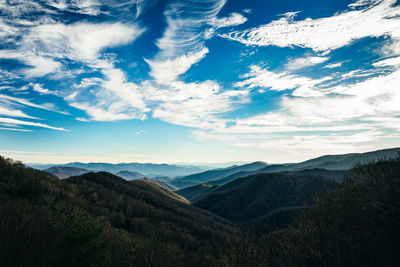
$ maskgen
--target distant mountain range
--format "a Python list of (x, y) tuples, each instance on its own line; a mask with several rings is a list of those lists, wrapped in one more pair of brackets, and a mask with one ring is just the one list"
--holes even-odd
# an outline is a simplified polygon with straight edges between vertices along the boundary
[(147, 163), (120, 163), (116, 164), (108, 163), (88, 163), (75, 162), (71, 163), (57, 165), (41, 164), (28, 164), (28, 166), (41, 170), (44, 170), (54, 166), (63, 167), (71, 167), (83, 169), (90, 171), (103, 171), (115, 174), (121, 171), (137, 172), (144, 175), (148, 177), (163, 176), (173, 177), (184, 176), (205, 171), (208, 168), (204, 166), (182, 165), (163, 164)]
[(177, 187), (181, 188), (200, 183), (207, 182), (211, 180), (215, 180), (223, 178), (231, 175), (236, 173), (248, 171), (257, 171), (267, 166), (267, 163), (263, 162), (255, 162), (247, 164), (236, 166), (236, 165), (225, 168), (210, 170), (203, 172), (190, 175), (180, 178), (176, 179), (170, 183)]
[[(312, 168), (314, 173), (319, 172), (325, 172), (324, 176), (330, 174), (325, 171), (334, 170), (347, 170), (352, 168), (356, 163), (367, 163), (376, 160), (396, 157), (400, 152), (400, 148), (393, 148), (364, 153), (354, 153), (339, 155), (328, 155), (298, 163), (290, 163), (269, 165), (263, 162), (256, 162), (239, 166), (234, 166), (222, 169), (209, 170), (204, 172), (190, 175), (184, 177), (178, 178), (170, 183), (179, 188), (184, 188), (204, 183), (211, 185), (222, 185), (239, 178), (260, 173), (269, 173), (289, 171), (309, 170), (305, 172), (309, 172)], [(336, 172), (332, 172), (331, 175), (340, 176), (335, 178), (340, 178), (341, 174)]]

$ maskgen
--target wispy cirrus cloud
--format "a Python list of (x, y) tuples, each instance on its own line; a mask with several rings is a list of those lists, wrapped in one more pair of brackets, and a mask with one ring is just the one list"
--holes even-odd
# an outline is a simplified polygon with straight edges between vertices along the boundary
[(276, 91), (291, 90), (296, 89), (294, 94), (305, 96), (318, 96), (322, 95), (322, 93), (314, 89), (315, 86), (329, 79), (329, 76), (321, 79), (314, 79), (303, 76), (294, 75), (287, 72), (282, 72), (278, 73), (270, 71), (267, 69), (254, 65), (250, 67), (251, 71), (243, 76), (244, 80), (239, 82), (235, 82), (235, 86), (241, 88), (246, 87), (251, 89), (258, 88), (265, 88)]
[(26, 99), (22, 98), (13, 97), (8, 95), (2, 94), (0, 94), (0, 103), (6, 103), (15, 105), (16, 104), (23, 105), (35, 108), (42, 109), (67, 115), (68, 113), (54, 108), (49, 106), (48, 104), (37, 104), (30, 101)]
[(17, 119), (0, 117), (0, 122), (3, 123), (18, 125), (31, 126), (37, 127), (50, 129), (60, 131), (69, 131), (61, 127), (56, 127), (42, 123), (33, 122), (20, 120)]
[[(250, 72), (240, 76), (242, 80), (234, 83), (237, 88), (246, 88), (259, 94), (269, 91), (283, 91), (276, 109), (246, 118), (230, 120), (229, 126), (207, 131), (198, 131), (194, 134), (200, 139), (221, 140), (238, 147), (262, 147), (281, 155), (295, 150), (315, 157), (321, 149), (335, 153), (349, 150), (352, 146), (355, 150), (376, 147), (385, 142), (389, 142), (387, 138), (395, 133), (400, 134), (400, 121), (394, 118), (400, 111), (394, 102), (399, 101), (399, 94), (396, 90), (396, 83), (400, 83), (399, 67), (396, 46), (400, 37), (398, 16), (400, 12), (399, 6), (390, 0), (382, 1), (358, 1), (348, 6), (350, 10), (341, 12), (329, 17), (296, 21), (295, 17), (298, 12), (289, 12), (280, 19), (251, 29), (220, 35), (221, 37), (241, 42), (245, 45), (311, 48), (314, 52), (307, 51), (302, 57), (292, 57), (279, 71), (254, 65), (250, 66)], [(353, 70), (342, 69), (342, 65), (349, 62), (351, 58), (330, 62), (331, 56), (326, 56), (336, 49), (349, 45), (355, 40), (367, 37), (380, 37), (385, 35), (384, 46), (374, 52), (381, 55), (381, 59)], [(319, 68), (332, 69), (331, 74), (319, 75), (316, 79), (310, 72)]]
[[(110, 1), (106, 3), (93, 0), (66, 1), (62, 0), (48, 0), (43, 2), (27, 1), (18, 1), (11, 3), (0, 3), (0, 9), (5, 12), (1, 22), (9, 26), (5, 35), (8, 39), (4, 48), (0, 50), (0, 59), (14, 60), (23, 63), (26, 67), (20, 68), (13, 72), (20, 74), (22, 79), (33, 84), (32, 89), (42, 95), (47, 94), (52, 94), (62, 98), (72, 106), (83, 109), (89, 115), (89, 119), (98, 120), (112, 120), (138, 118), (144, 118), (146, 110), (145, 105), (135, 84), (128, 82), (123, 71), (115, 67), (114, 58), (104, 54), (104, 50), (129, 44), (146, 30), (134, 22), (116, 22), (114, 18), (112, 21), (92, 22), (87, 21), (70, 23), (60, 14), (67, 13), (77, 13), (91, 17), (102, 15), (112, 18), (119, 14), (130, 12), (136, 7), (136, 17), (153, 1), (132, 0), (126, 1)], [(71, 86), (65, 86), (69, 79), (72, 84), (75, 78), (85, 72), (98, 74), (100, 80), (96, 85), (79, 88)], [(62, 89), (45, 88), (40, 84), (32, 82), (36, 79), (44, 77), (48, 79), (65, 80)], [(32, 21), (30, 17), (35, 12), (40, 14)], [(103, 114), (112, 114), (116, 115), (114, 119), (110, 116)], [(90, 94), (82, 89), (91, 89)], [(57, 16), (62, 19), (52, 19)]]
[(62, 11), (66, 11), (76, 13), (95, 16), (100, 14), (101, 10), (100, 11), (101, 3), (97, 0), (78, 0), (68, 1), (68, 2), (64, 0), (47, 0), (46, 3), (48, 5)]
[(205, 38), (208, 39), (213, 37), (217, 30), (221, 28), (237, 26), (242, 24), (246, 22), (247, 18), (246, 17), (239, 13), (233, 12), (235, 13), (231, 13), (229, 16), (220, 18), (218, 17), (214, 17), (210, 19), (207, 23), (212, 26), (212, 27), (206, 30), (205, 33)]
[[(34, 85), (34, 90), (40, 93), (54, 94), (63, 98), (74, 107), (85, 110), (93, 120), (112, 120), (138, 118), (144, 117), (142, 111), (146, 111), (145, 105), (139, 93), (135, 84), (127, 82), (124, 73), (120, 70), (114, 67), (113, 62), (103, 58), (100, 53), (106, 48), (127, 44), (143, 33), (144, 29), (140, 28), (136, 24), (129, 25), (118, 23), (80, 23), (68, 25), (57, 23), (56, 24), (42, 25), (33, 28), (23, 39), (20, 46), (15, 51), (0, 51), (0, 58), (13, 58), (33, 67), (22, 71), (27, 77), (43, 76), (55, 72), (62, 72), (64, 60), (83, 63), (88, 67), (100, 72), (104, 78), (100, 78), (99, 86), (93, 87), (90, 95), (79, 90), (68, 89), (53, 91)], [(74, 99), (68, 98), (75, 92)]]
[(31, 132), (33, 131), (28, 129), (14, 128), (4, 127), (0, 127), (0, 130), (14, 131), (21, 132)]
[(145, 31), (134, 24), (130, 25), (118, 23), (79, 23), (67, 25), (59, 23), (53, 23), (33, 27), (29, 31), (22, 39), (16, 49), (10, 49), (0, 50), (0, 58), (11, 59), (16, 59), (33, 68), (27, 69), (22, 72), (29, 77), (41, 77), (47, 74), (62, 70), (62, 61), (66, 59), (83, 63), (94, 68), (101, 68), (111, 63), (103, 60), (99, 60), (101, 51), (106, 48), (123, 45), (131, 42)]
[(209, 33), (219, 28), (243, 24), (246, 20), (241, 14), (234, 14), (226, 18), (217, 18), (218, 13), (225, 4), (226, 0), (212, 0), (204, 3), (200, 2), (189, 2), (179, 1), (169, 4), (164, 14), (166, 18), (167, 26), (161, 38), (157, 40), (156, 44), (160, 50), (153, 60), (146, 60), (151, 69), (150, 75), (154, 78), (155, 84), (150, 80), (142, 84), (144, 97), (153, 107), (152, 117), (160, 119), (175, 124), (199, 128), (219, 128), (224, 127), (225, 121), (217, 117), (218, 114), (232, 110), (234, 103), (246, 101), (248, 90), (224, 90), (218, 82), (207, 80), (200, 82), (183, 82), (179, 76), (185, 73), (195, 64), (202, 60), (209, 51), (205, 44), (205, 40), (210, 37)]
[[(78, 86), (84, 89), (83, 91), (76, 91), (66, 97), (66, 99), (71, 106), (83, 110), (88, 114), (90, 119), (98, 121), (110, 121), (132, 119), (145, 119), (146, 117), (145, 112), (149, 111), (139, 90), (138, 85), (126, 81), (125, 75), (121, 70), (114, 68), (107, 68), (101, 71), (105, 77), (104, 79), (86, 80)], [(86, 88), (93, 88), (96, 90), (87, 92)], [(93, 96), (96, 96), (96, 102), (92, 100)]]
[[(388, 75), (373, 77), (359, 83), (334, 86), (326, 90), (323, 95), (302, 97), (287, 96), (283, 98), (279, 109), (262, 114), (238, 120), (231, 126), (221, 130), (201, 133), (200, 137), (219, 140), (224, 139), (232, 145), (243, 147), (263, 147), (271, 151), (275, 151), (277, 155), (290, 154), (294, 150), (302, 153), (301, 159), (319, 155), (321, 150), (336, 153), (348, 152), (352, 148), (356, 151), (360, 149), (375, 149), (384, 143), (388, 147), (395, 145), (394, 135), (400, 136), (400, 109), (398, 105), (400, 97), (396, 84), (400, 83), (400, 74), (398, 70)], [(380, 90), (376, 90), (379, 86)]]
[(308, 18), (304, 20), (294, 21), (293, 16), (286, 16), (279, 19), (258, 27), (242, 31), (234, 31), (230, 33), (219, 35), (222, 37), (243, 43), (247, 45), (287, 47), (296, 46), (310, 48), (317, 52), (327, 52), (349, 44), (355, 40), (367, 37), (372, 37), (389, 36), (395, 39), (400, 38), (400, 22), (398, 19), (400, 12), (400, 7), (396, 5), (397, 0), (370, 1), (358, 1), (356, 5), (350, 7), (360, 7), (359, 9), (342, 12), (330, 17), (314, 19)]
[(15, 117), (20, 117), (24, 118), (37, 119), (37, 118), (28, 115), (24, 112), (20, 110), (15, 109), (10, 107), (5, 106), (3, 102), (0, 106), (0, 115)]
[(190, 67), (198, 62), (205, 57), (208, 52), (209, 52), (208, 48), (204, 47), (200, 51), (196, 52), (190, 52), (177, 57), (173, 59), (168, 59), (161, 61), (157, 61), (145, 60), (150, 65), (151, 69), (150, 75), (154, 78), (157, 83), (162, 84), (167, 84), (177, 79), (179, 75), (186, 73)]

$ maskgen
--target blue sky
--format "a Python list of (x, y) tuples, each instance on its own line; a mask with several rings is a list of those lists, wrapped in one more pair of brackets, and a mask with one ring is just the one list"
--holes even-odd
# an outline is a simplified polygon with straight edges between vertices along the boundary
[(94, 162), (212, 162), (241, 161), (294, 162), (321, 155), (367, 151), (400, 145), (400, 7), (396, 0), (296, 1), (287, 0), (253, 1), (202, 0), (198, 1), (112, 0), (107, 1), (93, 0), (0, 0), (0, 154), (27, 162), (58, 163), (75, 161)]

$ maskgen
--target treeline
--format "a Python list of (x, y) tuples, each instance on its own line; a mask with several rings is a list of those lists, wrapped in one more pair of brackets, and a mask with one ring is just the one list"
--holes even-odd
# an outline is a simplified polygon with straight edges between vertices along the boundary
[[(314, 201), (300, 211), (283, 210), (281, 216), (262, 219), (261, 224), (274, 224), (273, 227), (245, 227), (239, 230), (226, 221), (208, 212), (171, 198), (150, 183), (142, 181), (129, 182), (108, 173), (90, 173), (65, 180), (59, 180), (43, 172), (27, 168), (20, 163), (0, 157), (0, 266), (398, 266), (400, 258), (400, 157), (392, 159), (356, 166), (343, 182), (318, 195)], [(279, 227), (280, 220), (287, 221), (286, 216), (298, 216), (294, 223)]]

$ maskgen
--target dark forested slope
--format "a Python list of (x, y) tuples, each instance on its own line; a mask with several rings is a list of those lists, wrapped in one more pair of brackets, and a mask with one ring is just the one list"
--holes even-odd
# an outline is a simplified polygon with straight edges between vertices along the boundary
[(250, 222), (269, 213), (279, 209), (302, 205), (313, 200), (315, 195), (319, 192), (323, 192), (335, 186), (335, 182), (328, 180), (321, 176), (309, 175), (292, 175), (276, 173), (270, 174), (258, 174), (253, 176), (241, 178), (232, 182), (231, 184), (240, 183), (240, 186), (233, 186), (229, 183), (224, 186), (193, 203), (196, 206), (210, 211), (222, 217), (237, 223), (241, 223)]
[(146, 181), (129, 182), (121, 178), (105, 172), (89, 173), (64, 180), (59, 180), (44, 172), (28, 168), (20, 163), (0, 158), (0, 246), (0, 265), (10, 266), (184, 266), (193, 264), (199, 266), (204, 262), (212, 266), (223, 260), (221, 252), (228, 235), (236, 231), (227, 222), (208, 212), (189, 205), (165, 189)]

